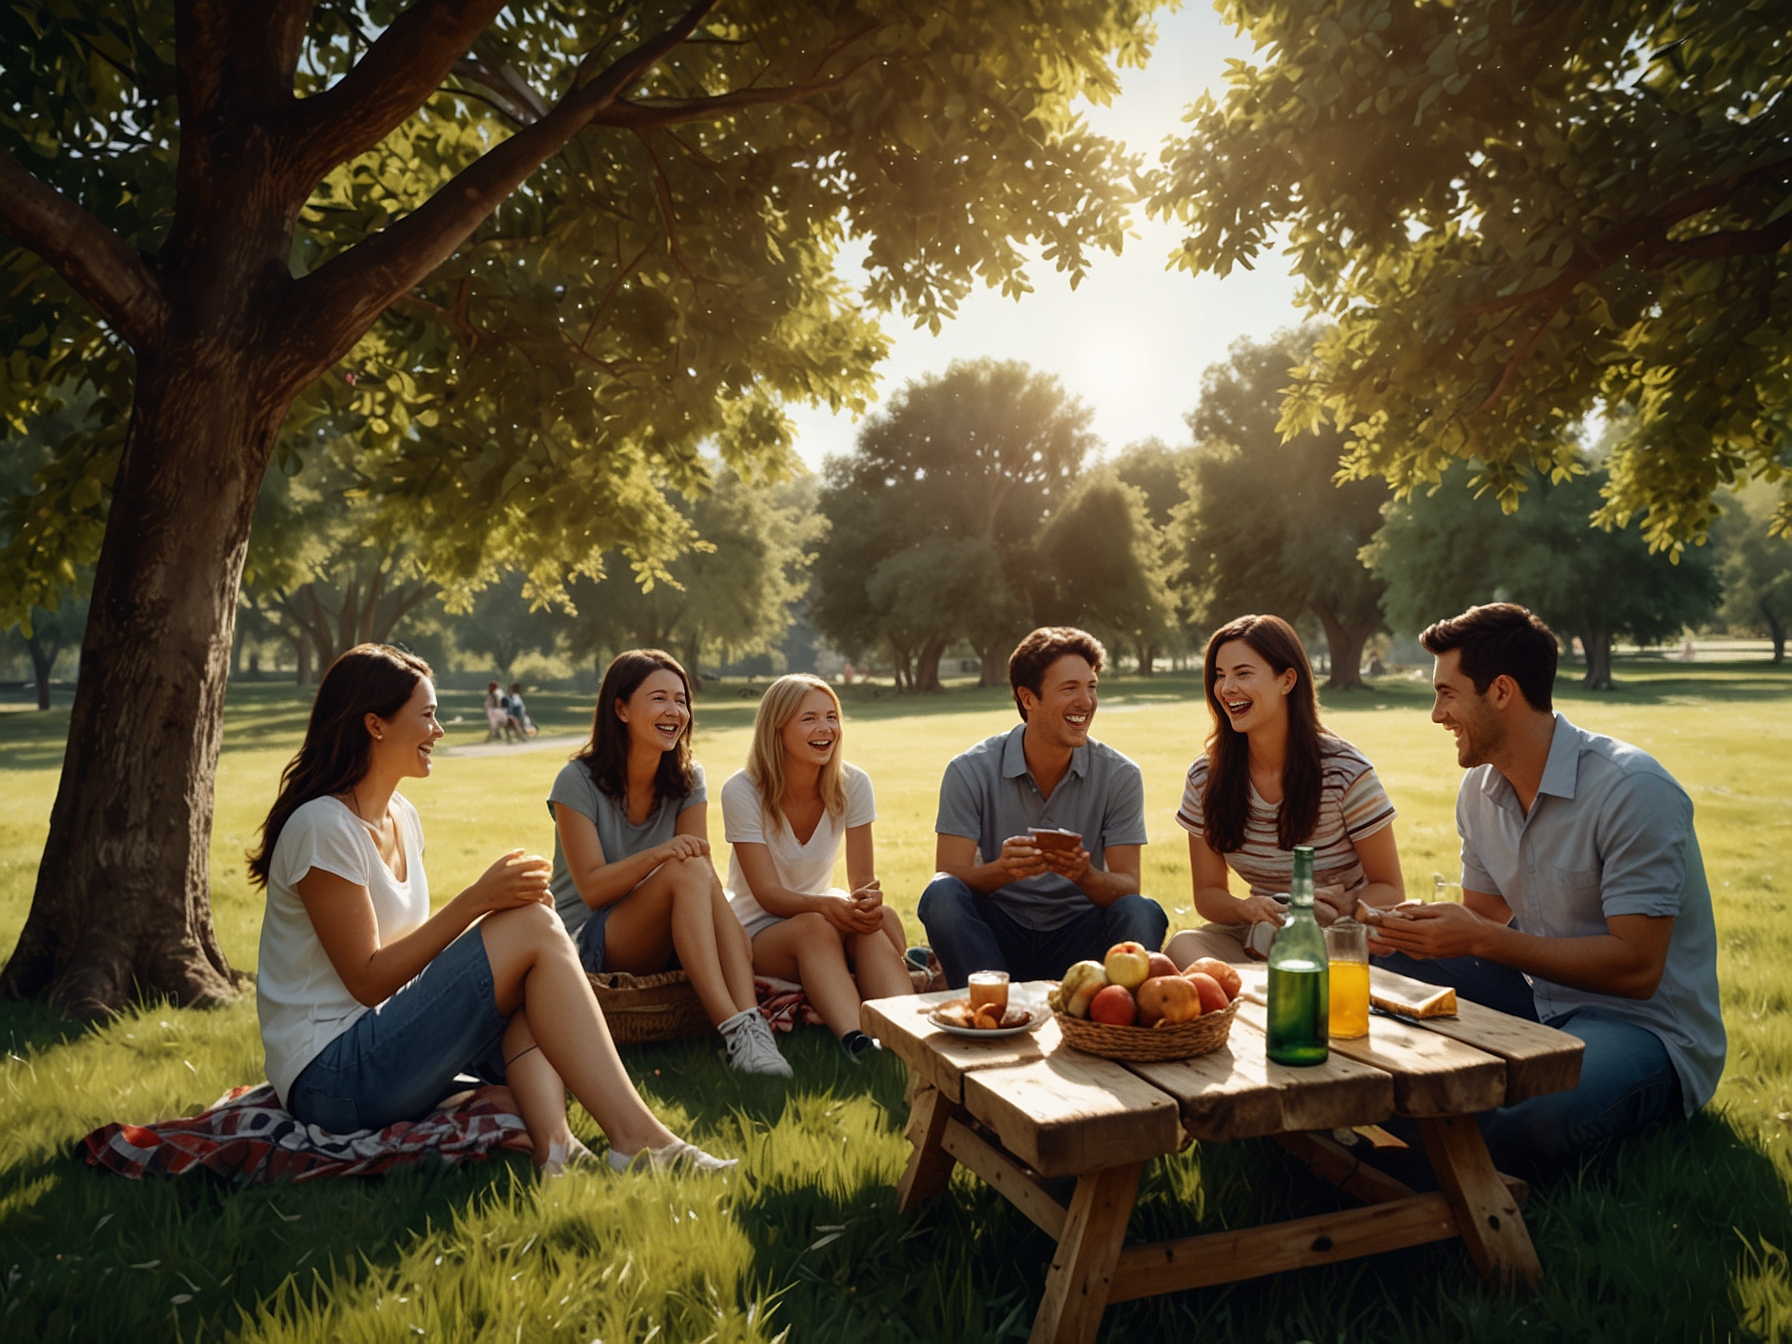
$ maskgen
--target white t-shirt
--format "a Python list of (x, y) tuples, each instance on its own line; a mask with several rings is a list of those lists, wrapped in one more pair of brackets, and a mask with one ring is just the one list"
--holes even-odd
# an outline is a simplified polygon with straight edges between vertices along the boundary
[(423, 839), (417, 811), (403, 795), (393, 794), (392, 805), (407, 879), (399, 883), (381, 858), (369, 828), (340, 800), (328, 796), (311, 800), (294, 811), (280, 832), (269, 868), (266, 911), (259, 947), (258, 1008), (268, 1078), (284, 1103), (290, 1085), (323, 1049), (368, 1009), (350, 994), (327, 957), (295, 886), (313, 869), (321, 869), (368, 889), (382, 945), (413, 931), (429, 917), (430, 905), (422, 859)]
[[(799, 844), (787, 820), (780, 815), (775, 826), (767, 823), (757, 786), (745, 770), (734, 773), (723, 786), (721, 793), (725, 840), (732, 846), (750, 842), (767, 846), (781, 886), (796, 893), (819, 894), (832, 889), (835, 864), (847, 830), (875, 821), (874, 791), (868, 775), (856, 766), (843, 762), (842, 773), (846, 796), (845, 811), (838, 817), (826, 811), (807, 844)], [(744, 925), (767, 915), (753, 895), (741, 867), (737, 847), (731, 852), (726, 891), (732, 910)]]

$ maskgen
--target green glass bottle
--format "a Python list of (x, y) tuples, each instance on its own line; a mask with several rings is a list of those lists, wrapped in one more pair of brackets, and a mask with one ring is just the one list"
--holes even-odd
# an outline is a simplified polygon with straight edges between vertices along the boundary
[(1267, 1039), (1268, 1059), (1285, 1065), (1306, 1066), (1322, 1063), (1328, 1058), (1329, 983), (1328, 956), (1324, 936), (1314, 916), (1313, 851), (1309, 845), (1294, 848), (1294, 868), (1288, 917), (1278, 932), (1269, 959)]

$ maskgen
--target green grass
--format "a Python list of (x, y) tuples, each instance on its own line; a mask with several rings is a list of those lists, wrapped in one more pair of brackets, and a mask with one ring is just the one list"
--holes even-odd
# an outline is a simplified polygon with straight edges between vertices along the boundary
[[(234, 1190), (206, 1176), (138, 1184), (93, 1171), (71, 1156), (71, 1144), (94, 1124), (188, 1114), (261, 1072), (253, 1002), (248, 1000), (211, 1013), (149, 1005), (96, 1030), (76, 1027), (32, 1005), (0, 1005), (0, 1339), (487, 1340), (988, 1340), (1025, 1337), (1049, 1261), (1050, 1242), (1001, 1199), (965, 1177), (914, 1219), (895, 1215), (891, 1187), (905, 1157), (902, 1067), (886, 1057), (854, 1069), (819, 1030), (797, 1034), (794, 1085), (734, 1076), (700, 1043), (628, 1051), (630, 1070), (670, 1124), (744, 1160), (727, 1182), (577, 1176), (538, 1186), (521, 1158), (356, 1180)], [(1787, 1015), (1792, 929), (1783, 870), (1792, 736), (1792, 674), (1759, 664), (1677, 666), (1639, 661), (1621, 666), (1622, 690), (1605, 696), (1560, 692), (1571, 718), (1652, 750), (1692, 792), (1717, 911), (1730, 1062), (1716, 1102), (1690, 1124), (1655, 1131), (1537, 1188), (1526, 1213), (1548, 1276), (1539, 1292), (1508, 1300), (1484, 1288), (1459, 1247), (1447, 1245), (1113, 1308), (1104, 1339), (1193, 1337), (1243, 1341), (1791, 1338), (1792, 1020)], [(959, 748), (1014, 721), (1006, 693), (965, 689), (920, 699), (853, 687), (846, 752), (877, 784), (879, 873), (915, 934), (914, 904), (933, 863), (931, 826), (940, 767)], [(1401, 813), (1398, 833), (1410, 890), (1454, 874), (1454, 759), (1445, 735), (1427, 723), (1424, 683), (1391, 679), (1327, 704), (1328, 721), (1374, 759)], [(253, 969), (260, 914), (241, 861), (304, 722), (306, 699), (286, 686), (233, 688), (219, 777), (213, 889), (219, 936), (234, 965)], [(425, 818), (432, 888), (444, 898), (508, 846), (552, 844), (544, 797), (559, 754), (518, 750), (490, 758), (444, 757), (433, 779), (408, 790)], [(1132, 1236), (1185, 1235), (1339, 1208), (1342, 1200), (1265, 1143), (1201, 1146), (1148, 1168)], [(1186, 850), (1170, 817), (1206, 722), (1190, 678), (1112, 681), (1097, 731), (1144, 766), (1151, 829), (1145, 884), (1181, 924), (1190, 923)], [(0, 947), (9, 947), (25, 917), (59, 767), (66, 714), (0, 714)], [(701, 696), (699, 750), (715, 786), (745, 758), (753, 698), (727, 684)], [(581, 733), (590, 722), (587, 700), (541, 693), (529, 704), (544, 733)], [(448, 694), (451, 745), (484, 736), (477, 694)]]

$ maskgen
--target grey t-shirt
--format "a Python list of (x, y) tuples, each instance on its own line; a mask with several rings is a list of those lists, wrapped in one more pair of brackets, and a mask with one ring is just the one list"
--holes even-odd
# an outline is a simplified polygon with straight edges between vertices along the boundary
[[(976, 840), (981, 863), (996, 859), (1006, 838), (1027, 834), (1029, 827), (1055, 827), (1079, 833), (1093, 868), (1105, 870), (1105, 849), (1109, 846), (1143, 845), (1147, 840), (1140, 768), (1122, 753), (1093, 739), (1073, 751), (1070, 768), (1046, 800), (1025, 765), (1024, 723), (973, 746), (949, 763), (942, 782), (936, 832)], [(1050, 872), (1001, 886), (988, 897), (1016, 920), (1041, 931), (1059, 928), (1095, 907), (1074, 883)]]
[(1678, 1074), (1687, 1115), (1699, 1109), (1714, 1094), (1726, 1056), (1726, 1036), (1720, 1013), (1713, 911), (1688, 795), (1657, 761), (1633, 745), (1578, 729), (1558, 713), (1543, 778), (1527, 817), (1507, 779), (1492, 766), (1474, 767), (1462, 780), (1457, 805), (1464, 889), (1501, 896), (1513, 913), (1519, 930), (1546, 938), (1605, 935), (1607, 917), (1632, 914), (1675, 919), (1662, 978), (1651, 998), (1638, 1000), (1567, 987), (1538, 977), (1530, 977), (1538, 1017), (1548, 1022), (1586, 1008), (1641, 1026), (1660, 1038)]
[[(661, 798), (640, 827), (628, 820), (625, 802), (603, 793), (596, 785), (583, 761), (569, 761), (557, 775), (547, 802), (551, 817), (556, 803), (564, 804), (594, 822), (606, 862), (614, 862), (669, 841), (675, 834), (678, 815), (690, 807), (708, 801), (702, 765), (694, 763), (695, 787), (684, 799)], [(556, 827), (555, 846), (551, 887), (556, 907), (568, 932), (576, 933), (592, 913), (578, 891), (568, 867)]]

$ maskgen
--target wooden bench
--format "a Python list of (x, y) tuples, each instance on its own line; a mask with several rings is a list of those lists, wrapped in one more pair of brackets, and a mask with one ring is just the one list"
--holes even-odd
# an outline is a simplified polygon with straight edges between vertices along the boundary
[[(955, 1036), (934, 1026), (926, 1015), (952, 992), (870, 1001), (863, 1006), (862, 1027), (905, 1061), (913, 1076), (908, 1137), (915, 1148), (897, 1187), (898, 1207), (907, 1212), (941, 1190), (959, 1164), (1001, 1193), (1058, 1243), (1031, 1336), (1033, 1341), (1093, 1341), (1107, 1303), (1238, 1280), (1460, 1236), (1481, 1272), (1505, 1285), (1538, 1280), (1541, 1270), (1519, 1210), (1524, 1184), (1496, 1173), (1472, 1113), (1577, 1085), (1582, 1043), (1572, 1036), (1465, 1002), (1456, 1018), (1413, 1024), (1377, 1017), (1366, 1039), (1335, 1042), (1329, 1061), (1294, 1069), (1266, 1059), (1263, 967), (1241, 967), (1245, 993), (1226, 1048), (1183, 1062), (1123, 1065), (1068, 1048), (1050, 1020), (1031, 1033), (989, 1041)], [(1189, 1140), (1217, 1142), (1268, 1136), (1367, 1207), (1264, 1226), (1128, 1247), (1123, 1243), (1141, 1172), (1149, 1160), (1177, 1151)], [(1330, 1132), (1377, 1124), (1395, 1115), (1413, 1118), (1440, 1186), (1438, 1193), (1418, 1194), (1333, 1139)], [(1074, 1178), (1074, 1193), (1063, 1203), (1059, 1178)], [(1023, 989), (1042, 1000), (1046, 985)]]

